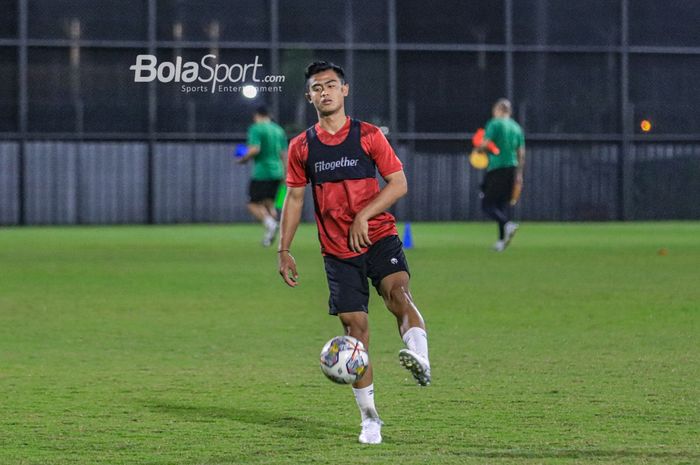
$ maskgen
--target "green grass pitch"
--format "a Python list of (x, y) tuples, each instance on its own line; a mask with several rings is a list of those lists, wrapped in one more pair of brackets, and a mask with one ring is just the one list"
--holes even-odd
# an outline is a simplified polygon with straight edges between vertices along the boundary
[(411, 291), (428, 324), (434, 385), (419, 389), (396, 362), (401, 345), (392, 317), (373, 294), (370, 313), (377, 407), (384, 420), (384, 445), (358, 445), (359, 417), (350, 388), (327, 382), (318, 369), (318, 354), (324, 342), (342, 331), (336, 319), (327, 315), (327, 289), (314, 225), (302, 225), (293, 246), (302, 284), (296, 289), (287, 288), (276, 273), (276, 251), (259, 246), (262, 229), (256, 225), (214, 226), (18, 228), (0, 229), (0, 465), (156, 464), (160, 465), (249, 464), (700, 464), (700, 223), (524, 224), (510, 248), (500, 255), (489, 250), (496, 226), (476, 223), (412, 224), (415, 248), (407, 252), (413, 275)]

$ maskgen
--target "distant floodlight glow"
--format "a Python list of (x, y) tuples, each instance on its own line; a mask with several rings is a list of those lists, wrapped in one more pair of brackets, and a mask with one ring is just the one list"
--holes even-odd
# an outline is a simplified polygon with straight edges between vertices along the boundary
[(640, 127), (643, 132), (648, 132), (651, 130), (652, 126), (651, 122), (649, 120), (645, 119), (641, 121), (640, 126)]
[(258, 92), (256, 87), (255, 87), (251, 85), (247, 85), (243, 87), (242, 91), (243, 95), (247, 98), (252, 99), (256, 97)]

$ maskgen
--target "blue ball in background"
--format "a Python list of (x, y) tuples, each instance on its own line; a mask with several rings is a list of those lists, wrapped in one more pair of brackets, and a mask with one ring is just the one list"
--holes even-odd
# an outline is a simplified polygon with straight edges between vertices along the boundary
[(247, 149), (247, 145), (243, 143), (240, 143), (236, 145), (235, 149), (234, 154), (236, 158), (241, 158), (246, 155)]

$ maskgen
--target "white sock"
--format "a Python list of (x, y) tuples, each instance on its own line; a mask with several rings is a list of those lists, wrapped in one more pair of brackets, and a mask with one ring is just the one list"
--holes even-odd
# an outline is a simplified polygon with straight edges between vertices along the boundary
[(356, 402), (361, 414), (361, 419), (363, 421), (369, 418), (380, 418), (376, 410), (374, 400), (374, 388), (372, 384), (364, 388), (353, 388), (353, 392), (355, 396)]
[(276, 220), (271, 216), (265, 216), (263, 223), (266, 228), (268, 229), (272, 229), (276, 228), (277, 224)]
[(427, 335), (424, 329), (417, 327), (412, 327), (405, 332), (402, 338), (407, 348), (415, 352), (427, 360), (429, 360)]

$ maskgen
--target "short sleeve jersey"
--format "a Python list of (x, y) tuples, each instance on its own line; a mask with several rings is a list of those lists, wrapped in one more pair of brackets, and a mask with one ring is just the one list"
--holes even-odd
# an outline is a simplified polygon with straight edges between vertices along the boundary
[(251, 179), (263, 181), (282, 180), (284, 176), (284, 165), (280, 156), (283, 150), (287, 149), (287, 139), (284, 130), (277, 124), (271, 121), (252, 124), (248, 130), (247, 139), (247, 146), (260, 146), (260, 151), (254, 158), (254, 166)]
[[(403, 169), (402, 163), (379, 128), (368, 123), (348, 118), (343, 127), (334, 134), (327, 132), (317, 124), (291, 141), (288, 154), (287, 186), (292, 187), (304, 187), (308, 182), (312, 184), (316, 220), (322, 253), (340, 258), (349, 258), (365, 253), (366, 249), (359, 253), (352, 251), (349, 247), (348, 235), (350, 227), (356, 215), (380, 193), (376, 172), (385, 177)], [(368, 220), (370, 240), (374, 243), (385, 237), (397, 234), (395, 219), (389, 212), (383, 212)]]
[(517, 152), (520, 147), (524, 147), (525, 142), (523, 132), (519, 124), (510, 118), (493, 118), (487, 122), (485, 130), (485, 138), (493, 141), (500, 151), (499, 155), (494, 155), (489, 152), (489, 159), (488, 172), (496, 169), (514, 167), (518, 166)]

